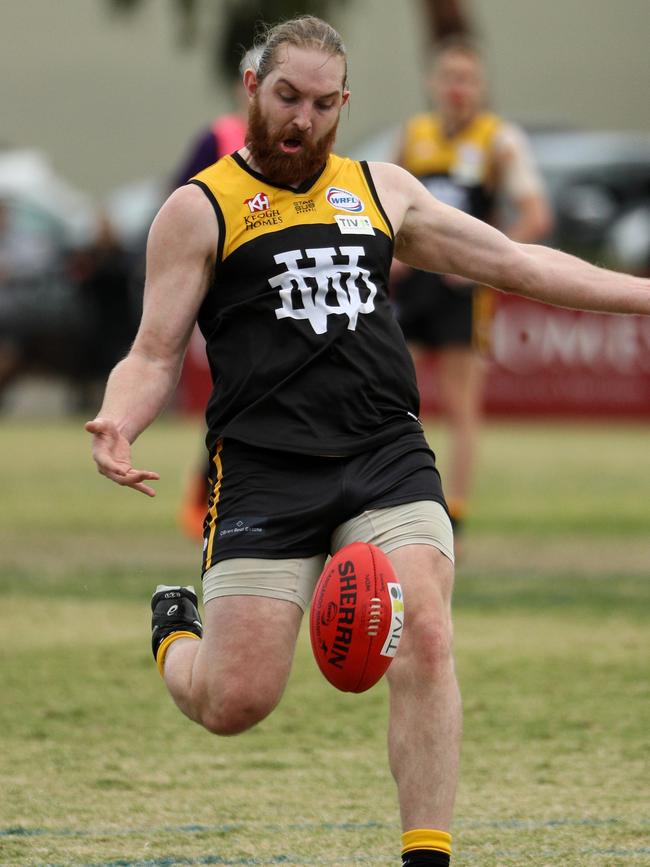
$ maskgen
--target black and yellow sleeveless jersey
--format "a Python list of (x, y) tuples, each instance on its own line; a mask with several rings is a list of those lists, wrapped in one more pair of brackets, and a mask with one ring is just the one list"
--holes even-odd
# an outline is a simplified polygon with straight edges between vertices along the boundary
[(476, 116), (473, 121), (451, 138), (445, 134), (439, 116), (429, 113), (414, 116), (405, 127), (401, 164), (421, 181), (436, 198), (484, 221), (488, 221), (493, 207), (494, 167), (492, 147), (495, 135), (502, 125), (502, 121), (494, 114), (482, 113)]
[(388, 301), (387, 280), (393, 249), (393, 231), (381, 205), (366, 164), (331, 155), (322, 171), (297, 189), (275, 185), (249, 167), (239, 154), (232, 154), (192, 178), (210, 198), (217, 216), (220, 239), (213, 281), (199, 313), (199, 325), (205, 338), (214, 387), (207, 409), (208, 448), (220, 437), (229, 436), (253, 445), (310, 454), (351, 455), (417, 429), (419, 401), (412, 362)]

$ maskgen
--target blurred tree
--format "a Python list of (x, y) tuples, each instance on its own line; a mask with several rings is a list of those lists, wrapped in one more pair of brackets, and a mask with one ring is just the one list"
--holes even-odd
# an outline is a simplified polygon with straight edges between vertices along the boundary
[(216, 35), (214, 56), (216, 73), (231, 78), (238, 76), (238, 67), (243, 51), (251, 46), (257, 33), (263, 23), (272, 23), (303, 14), (310, 14), (327, 19), (329, 13), (334, 6), (347, 2), (347, 0), (222, 0), (224, 7), (225, 26), (220, 33)]
[(471, 35), (474, 31), (471, 22), (472, 17), (467, 6), (467, 0), (420, 0), (424, 16), (427, 20), (429, 35), (432, 45), (449, 36), (458, 35)]
[[(238, 76), (238, 65), (244, 50), (250, 47), (262, 23), (275, 22), (302, 14), (311, 14), (326, 18), (334, 6), (343, 4), (350, 0), (173, 0), (171, 7), (177, 19), (177, 35), (182, 48), (192, 48), (197, 44), (202, 22), (211, 16), (215, 23), (219, 22), (220, 26), (215, 28), (211, 41), (213, 62), (212, 67), (215, 77), (233, 79)], [(147, 0), (105, 0), (110, 10), (117, 14), (130, 14), (144, 6)]]

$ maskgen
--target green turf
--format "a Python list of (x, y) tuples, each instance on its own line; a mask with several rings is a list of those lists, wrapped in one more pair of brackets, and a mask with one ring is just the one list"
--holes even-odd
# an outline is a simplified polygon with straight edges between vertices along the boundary
[[(136, 463), (162, 472), (155, 501), (109, 484), (94, 472), (81, 422), (2, 422), (0, 576), (4, 639), (1, 644), (0, 865), (166, 866), (177, 864), (397, 865), (399, 832), (394, 792), (385, 761), (385, 684), (359, 696), (338, 694), (317, 672), (303, 631), (286, 699), (268, 720), (244, 736), (218, 740), (187, 721), (172, 705), (151, 661), (148, 639), (148, 598), (155, 583), (195, 580), (200, 548), (179, 535), (174, 518), (184, 477), (198, 455), (200, 434), (194, 425), (162, 420), (136, 446)], [(565, 867), (615, 867), (650, 863), (648, 659), (650, 469), (647, 426), (489, 425), (483, 438), (481, 471), (455, 598), (457, 662), (465, 703), (463, 766), (455, 827), (455, 865), (502, 867), (561, 864)]]

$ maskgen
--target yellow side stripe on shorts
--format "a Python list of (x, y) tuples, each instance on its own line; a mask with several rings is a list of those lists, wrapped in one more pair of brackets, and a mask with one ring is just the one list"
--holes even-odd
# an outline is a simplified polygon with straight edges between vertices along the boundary
[(219, 439), (213, 459), (217, 473), (210, 507), (208, 512), (209, 518), (209, 530), (206, 549), (205, 560), (205, 565), (207, 569), (211, 563), (218, 512), (218, 507), (221, 491), (223, 475), (223, 467), (221, 458), (221, 454), (223, 447), (223, 439)]
[(481, 355), (489, 357), (491, 353), (492, 345), (491, 331), (496, 309), (496, 291), (487, 286), (477, 285), (474, 290), (472, 298), (472, 340), (473, 348)]

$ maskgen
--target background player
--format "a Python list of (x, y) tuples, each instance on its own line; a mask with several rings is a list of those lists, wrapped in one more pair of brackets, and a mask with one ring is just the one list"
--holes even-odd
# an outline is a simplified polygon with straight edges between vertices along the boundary
[[(244, 146), (248, 113), (248, 98), (243, 83), (243, 74), (247, 68), (255, 68), (259, 55), (258, 49), (251, 49), (244, 54), (239, 66), (239, 74), (232, 87), (233, 111), (219, 116), (200, 133), (189, 149), (173, 176), (171, 188), (175, 189), (185, 184), (195, 175), (225, 155), (233, 152)], [(185, 533), (192, 538), (202, 539), (208, 496), (208, 479), (210, 468), (208, 458), (202, 458), (192, 473), (181, 503), (179, 522)], [(210, 392), (205, 395), (206, 404)]]
[[(405, 125), (396, 161), (418, 177), (436, 198), (493, 225), (507, 217), (504, 230), (512, 240), (529, 243), (544, 237), (551, 229), (551, 214), (527, 140), (520, 129), (485, 110), (487, 88), (484, 65), (476, 47), (464, 37), (449, 37), (440, 44), (426, 85), (437, 111), (421, 113)], [(489, 334), (494, 291), (453, 275), (434, 274), (406, 268), (397, 262), (393, 270), (394, 294), (399, 320), (415, 359), (424, 350), (435, 350), (438, 357), (438, 397), (450, 432), (450, 459), (445, 471), (445, 488), (457, 544), (471, 489), (481, 411), (484, 370), (483, 354), (489, 349)]]

